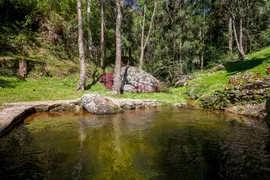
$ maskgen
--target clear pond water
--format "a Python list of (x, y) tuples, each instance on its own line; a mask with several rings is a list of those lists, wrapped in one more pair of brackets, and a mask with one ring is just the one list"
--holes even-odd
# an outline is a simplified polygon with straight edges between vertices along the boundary
[(146, 109), (142, 110), (126, 111), (122, 114), (102, 116), (96, 116), (84, 112), (74, 113), (40, 113), (27, 118), (23, 124), (18, 126), (7, 135), (0, 139), (0, 179), (54, 179), (58, 180), (67, 179), (121, 179), (125, 180), (140, 179), (160, 180), (171, 179), (215, 179), (252, 179), (256, 180), (263, 179), (270, 179), (270, 137), (268, 127), (262, 122), (249, 122), (217, 112), (184, 109), (180, 110), (166, 109)]

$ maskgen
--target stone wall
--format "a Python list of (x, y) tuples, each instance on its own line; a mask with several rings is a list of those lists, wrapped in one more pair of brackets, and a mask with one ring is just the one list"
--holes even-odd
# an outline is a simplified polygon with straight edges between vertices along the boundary
[(258, 80), (241, 85), (237, 85), (231, 88), (227, 88), (223, 91), (215, 91), (214, 95), (208, 97), (204, 97), (200, 98), (200, 102), (202, 107), (206, 108), (226, 110), (233, 111), (238, 111), (238, 114), (257, 116), (261, 116), (265, 111), (264, 104), (266, 100), (270, 95), (270, 78), (266, 78), (262, 80)]

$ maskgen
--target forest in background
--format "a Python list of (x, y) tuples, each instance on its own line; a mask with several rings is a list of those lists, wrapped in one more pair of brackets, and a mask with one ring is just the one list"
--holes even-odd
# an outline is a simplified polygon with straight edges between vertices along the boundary
[[(132, 0), (101, 0), (97, 1), (91, 0), (83, 0), (81, 5), (83, 26), (83, 36), (84, 48), (87, 65), (87, 74), (93, 75), (94, 68), (98, 66), (109, 71), (113, 71), (116, 57), (116, 47), (117, 3), (121, 4), (122, 21), (121, 32), (121, 62), (123, 66), (127, 64), (140, 67), (159, 79), (171, 85), (175, 83), (180, 76), (199, 70), (206, 69), (233, 59), (246, 60), (246, 54), (261, 49), (270, 45), (270, 2), (266, 0), (163, 0), (156, 1)], [(51, 76), (64, 75), (79, 71), (78, 35), (77, 0), (63, 0), (59, 1), (49, 0), (0, 0), (0, 42), (1, 56), (15, 56), (16, 58), (29, 60), (42, 59), (46, 63), (36, 69), (43, 76)], [(58, 65), (53, 60), (50, 67), (46, 66), (48, 60), (44, 59), (48, 54), (52, 55), (58, 60), (66, 63)], [(9, 70), (2, 68), (1, 75), (12, 74)], [(62, 70), (57, 71), (66, 65), (68, 69), (67, 73), (61, 74)]]

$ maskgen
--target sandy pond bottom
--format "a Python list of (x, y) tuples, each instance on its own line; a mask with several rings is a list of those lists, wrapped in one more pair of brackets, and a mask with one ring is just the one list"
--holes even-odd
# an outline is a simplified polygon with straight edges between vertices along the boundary
[(65, 179), (137, 179), (230, 179), (270, 179), (270, 137), (268, 127), (264, 123), (256, 121), (247, 123), (240, 119), (223, 114), (209, 111), (183, 109), (179, 110), (167, 109), (145, 109), (141, 110), (126, 111), (122, 114), (96, 116), (84, 112), (74, 113), (42, 113), (36, 114), (26, 119), (24, 124), (18, 126), (9, 134), (0, 139), (0, 179), (54, 179), (58, 180)]

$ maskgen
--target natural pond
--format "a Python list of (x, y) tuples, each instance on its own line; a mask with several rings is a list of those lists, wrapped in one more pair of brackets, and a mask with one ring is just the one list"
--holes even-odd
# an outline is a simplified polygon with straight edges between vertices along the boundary
[(257, 121), (247, 121), (238, 117), (233, 117), (220, 112), (206, 111), (202, 110), (158, 108), (126, 111), (122, 114), (110, 115), (92, 115), (85, 112), (53, 113), (39, 113), (31, 116), (25, 120), (24, 124), (19, 125), (8, 134), (0, 139), (0, 179), (54, 179), (58, 180), (67, 179), (146, 179), (156, 180), (167, 179), (238, 179), (270, 179), (270, 137), (269, 130), (265, 123)]

